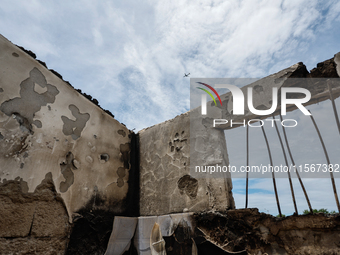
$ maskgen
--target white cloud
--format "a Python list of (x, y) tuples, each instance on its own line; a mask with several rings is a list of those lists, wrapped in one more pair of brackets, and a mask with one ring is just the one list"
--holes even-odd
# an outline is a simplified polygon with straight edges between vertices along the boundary
[[(76, 87), (81, 89), (99, 99), (100, 103), (114, 113), (118, 119), (130, 127), (139, 129), (165, 120), (188, 110), (189, 82), (182, 77), (184, 72), (190, 72), (192, 77), (260, 77), (279, 70), (301, 60), (295, 57), (305, 51), (300, 47), (307, 47), (316, 36), (314, 27), (320, 24), (333, 22), (340, 11), (337, 1), (278, 1), (257, 0), (231, 1), (146, 1), (142, 2), (128, 1), (78, 1), (77, 3), (66, 1), (56, 3), (37, 0), (29, 3), (7, 1), (0, 8), (2, 20), (0, 27), (1, 32), (14, 42), (32, 50), (52, 68), (59, 72)], [(122, 83), (119, 77), (128, 70), (136, 70), (142, 80), (134, 80), (134, 86)], [(325, 22), (321, 12), (326, 7), (331, 10)]]

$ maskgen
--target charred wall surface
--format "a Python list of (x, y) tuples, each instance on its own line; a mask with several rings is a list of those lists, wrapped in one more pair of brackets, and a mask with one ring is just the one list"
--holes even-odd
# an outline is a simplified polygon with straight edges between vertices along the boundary
[(127, 209), (125, 201), (129, 187), (128, 183), (131, 166), (130, 160), (131, 144), (131, 132), (123, 125), (107, 114), (76, 91), (65, 82), (34, 59), (2, 37), (0, 37), (0, 65), (1, 69), (0, 84), (1, 89), (0, 98), (0, 163), (1, 167), (0, 180), (13, 180), (18, 177), (27, 183), (28, 191), (32, 192), (41, 182), (47, 173), (51, 174), (56, 190), (62, 196), (72, 223), (72, 215), (90, 204), (93, 209), (108, 210), (118, 214), (124, 213)]
[[(196, 148), (190, 148), (190, 111), (173, 119), (146, 129), (139, 132), (140, 142), (140, 212), (142, 216), (151, 215), (159, 215), (171, 213), (189, 212), (194, 212), (215, 209), (213, 210), (224, 211), (230, 208), (234, 208), (234, 203), (231, 191), (232, 187), (230, 175), (225, 178), (196, 178), (190, 175), (190, 149)], [(216, 151), (220, 151), (220, 161), (227, 160), (224, 132), (215, 130), (217, 139), (219, 142), (214, 145)], [(210, 130), (206, 130), (205, 134), (207, 137)]]
[[(0, 201), (1, 221), (0, 231), (2, 254), (12, 254), (21, 250), (38, 254), (64, 254), (68, 245), (68, 254), (77, 254), (78, 247), (84, 246), (83, 252), (91, 254), (95, 251), (105, 251), (115, 215), (126, 215), (137, 216), (139, 212), (138, 203), (139, 186), (136, 135), (106, 112), (77, 91), (57, 73), (48, 69), (44, 63), (36, 60), (34, 54), (16, 46), (0, 35), (0, 184), (2, 188)], [(50, 186), (40, 187), (47, 179)], [(51, 193), (54, 192), (49, 199), (42, 195)], [(59, 217), (68, 219), (66, 223), (60, 221)], [(49, 245), (52, 249), (44, 249)], [(56, 201), (50, 198), (54, 196)]]

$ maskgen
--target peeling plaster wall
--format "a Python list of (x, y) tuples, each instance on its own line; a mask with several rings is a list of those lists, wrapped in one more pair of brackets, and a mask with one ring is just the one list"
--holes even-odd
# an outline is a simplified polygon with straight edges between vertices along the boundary
[[(209, 210), (213, 210), (224, 211), (229, 208), (234, 208), (234, 203), (231, 191), (232, 185), (230, 175), (225, 178), (196, 178), (190, 175), (190, 113), (188, 112), (176, 117), (176, 118), (143, 130), (139, 132), (140, 142), (140, 212), (142, 216), (151, 215), (158, 215), (183, 212), (189, 211), (194, 212)], [(220, 151), (216, 160), (220, 163), (227, 163), (228, 159), (226, 152), (226, 148), (224, 132), (214, 129), (213, 134), (200, 123), (197, 124), (201, 127), (201, 135), (213, 138), (211, 143), (216, 151)]]
[(119, 215), (126, 211), (126, 204), (123, 200), (127, 197), (130, 165), (131, 135), (129, 130), (83, 96), (37, 61), (0, 35), (0, 183), (5, 183), (19, 178), (25, 187), (24, 192), (29, 193), (34, 191), (47, 174), (51, 175), (56, 191), (64, 201), (71, 222), (76, 212), (87, 206), (94, 210), (99, 209), (111, 211)]
[(48, 173), (42, 181), (36, 188), (34, 192), (28, 193), (27, 183), (20, 179), (6, 181), (0, 184), (0, 254), (64, 254), (68, 244), (71, 226), (68, 220), (68, 215), (62, 199), (55, 189), (51, 173)]

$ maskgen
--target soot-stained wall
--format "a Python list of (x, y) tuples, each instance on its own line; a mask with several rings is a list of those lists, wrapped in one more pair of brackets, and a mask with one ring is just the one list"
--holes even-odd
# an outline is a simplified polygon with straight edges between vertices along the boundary
[[(234, 202), (231, 191), (232, 187), (230, 173), (225, 176), (227, 178), (212, 178), (200, 176), (196, 178), (190, 174), (190, 149), (194, 150), (197, 148), (190, 148), (190, 114), (196, 114), (192, 112), (187, 112), (172, 119), (143, 130), (139, 132), (140, 142), (140, 212), (142, 216), (186, 212), (196, 212), (210, 210), (224, 211), (234, 207)], [(197, 125), (196, 127), (203, 132), (198, 135), (212, 138), (210, 141), (214, 146), (209, 146), (219, 152), (215, 159), (215, 163), (224, 164), (228, 164), (227, 150), (225, 142), (224, 132), (219, 130), (206, 129), (202, 123), (194, 121)], [(192, 138), (194, 143), (197, 138)]]
[(44, 66), (0, 35), (0, 183), (4, 184), (9, 181), (20, 179), (26, 193), (32, 193), (45, 178), (46, 174), (50, 176), (55, 186), (56, 191), (62, 199), (66, 207), (70, 221), (77, 212), (85, 207), (95, 210), (106, 210), (118, 214), (124, 214), (126, 210), (126, 199), (129, 186), (128, 182), (130, 169), (131, 133), (126, 127), (110, 116), (97, 106), (92, 103)]

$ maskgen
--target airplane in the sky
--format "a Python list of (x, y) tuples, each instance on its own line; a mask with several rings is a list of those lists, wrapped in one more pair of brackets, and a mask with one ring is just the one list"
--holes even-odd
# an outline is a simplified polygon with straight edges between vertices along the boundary
[(186, 74), (185, 72), (183, 77), (189, 77), (190, 73)]

